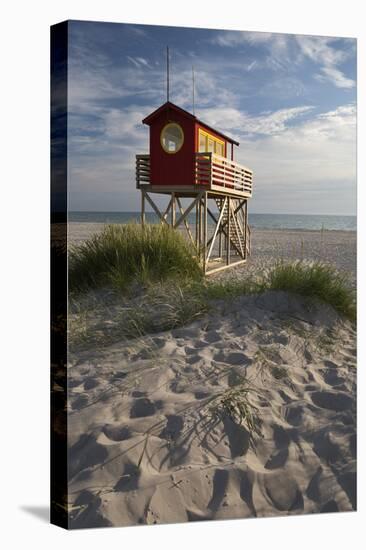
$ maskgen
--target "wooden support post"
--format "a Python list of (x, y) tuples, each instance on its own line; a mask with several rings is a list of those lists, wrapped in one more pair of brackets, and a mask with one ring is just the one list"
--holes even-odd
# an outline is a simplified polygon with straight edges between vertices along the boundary
[(244, 250), (245, 256), (244, 254), (245, 259), (247, 257), (246, 250), (246, 235), (245, 216), (245, 204), (244, 204), (241, 209), (241, 215), (242, 229), (244, 245)]
[(228, 215), (227, 228), (228, 226), (227, 235), (227, 241), (226, 260), (226, 264), (229, 265), (230, 263), (230, 254), (231, 244), (230, 240), (231, 226), (231, 198), (229, 197), (227, 198), (228, 210)]
[[(222, 255), (222, 240), (221, 219), (220, 221), (220, 225), (218, 230), (219, 232), (219, 256), (221, 259)], [(224, 205), (223, 199), (220, 199), (220, 215), (222, 220), (222, 216), (221, 215)]]
[(248, 206), (247, 201), (248, 203), (247, 199), (245, 202), (244, 219), (244, 239), (245, 259), (247, 259), (247, 240), (248, 234), (247, 236), (248, 226)]
[(143, 227), (145, 224), (145, 191), (141, 189), (141, 223)]
[(197, 203), (198, 213), (198, 217), (197, 215), (198, 220), (197, 229), (197, 241), (198, 247), (197, 245), (198, 253), (198, 257), (200, 260), (201, 256), (201, 199), (199, 199)]
[(173, 229), (175, 227), (176, 219), (176, 209), (175, 198), (175, 194), (176, 193), (172, 192), (171, 197), (171, 225)]
[(199, 224), (199, 238), (200, 256), (201, 261), (202, 259), (202, 255), (203, 231), (203, 211), (202, 196), (200, 196), (199, 201), (200, 205)]
[(203, 203), (203, 269), (204, 275), (206, 272), (206, 267), (207, 245), (207, 192), (204, 192)]
[(198, 221), (199, 215), (198, 217), (199, 209), (199, 205), (197, 201), (196, 203), (196, 207), (195, 212), (196, 216), (195, 223), (195, 240), (197, 252), (199, 251), (199, 243), (198, 234), (199, 236), (198, 227)]

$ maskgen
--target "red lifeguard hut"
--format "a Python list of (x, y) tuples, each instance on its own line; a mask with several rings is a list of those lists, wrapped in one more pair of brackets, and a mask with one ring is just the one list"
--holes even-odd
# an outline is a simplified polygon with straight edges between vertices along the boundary
[[(252, 195), (253, 172), (248, 168), (234, 161), (234, 146), (239, 146), (238, 142), (200, 120), (194, 115), (168, 101), (145, 118), (142, 122), (150, 127), (150, 155), (136, 155), (136, 179), (137, 187), (141, 192), (141, 222), (145, 224), (145, 204), (147, 200), (163, 224), (167, 224), (176, 229), (180, 226), (184, 226), (195, 248), (205, 274), (212, 273), (225, 268), (244, 263), (250, 253), (250, 229), (248, 225), (248, 200)], [(152, 198), (152, 194), (163, 194), (169, 197), (167, 206), (162, 212)], [(192, 232), (190, 222), (195, 212), (195, 228)], [(192, 199), (187, 207), (183, 208), (183, 199)], [(215, 223), (208, 224), (208, 217)]]

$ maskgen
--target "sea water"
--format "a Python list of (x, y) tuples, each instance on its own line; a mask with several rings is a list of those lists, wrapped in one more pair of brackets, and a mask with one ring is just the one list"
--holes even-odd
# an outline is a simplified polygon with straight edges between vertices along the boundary
[[(287, 229), (310, 230), (333, 230), (356, 231), (357, 227), (357, 216), (327, 215), (279, 214), (269, 214), (249, 213), (249, 224), (252, 228), (265, 229)], [(134, 221), (140, 221), (140, 214), (137, 212), (69, 212), (69, 222), (110, 223), (126, 223)], [(155, 213), (146, 212), (146, 221), (149, 223), (156, 223), (158, 219)], [(188, 216), (191, 223), (195, 223), (195, 215), (191, 214)]]

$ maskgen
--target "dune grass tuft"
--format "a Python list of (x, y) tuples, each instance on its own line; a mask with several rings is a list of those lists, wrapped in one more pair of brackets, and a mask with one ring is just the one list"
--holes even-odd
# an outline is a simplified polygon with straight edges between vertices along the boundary
[(210, 408), (212, 416), (219, 418), (228, 417), (235, 423), (239, 425), (244, 425), (250, 433), (254, 432), (260, 435), (260, 422), (256, 407), (250, 401), (249, 396), (251, 392), (258, 392), (255, 388), (249, 387), (244, 383), (234, 388), (229, 388), (220, 394), (213, 403)]
[[(339, 313), (352, 321), (356, 321), (356, 303), (354, 290), (349, 287), (346, 276), (341, 274), (334, 267), (320, 263), (311, 264), (301, 261), (289, 263), (279, 262), (269, 272), (258, 277), (245, 276), (241, 279), (217, 281), (210, 279), (204, 280), (200, 266), (194, 255), (193, 247), (180, 233), (164, 225), (151, 225), (128, 224), (106, 226), (102, 232), (93, 236), (82, 244), (72, 247), (69, 254), (69, 287), (72, 294), (77, 294), (83, 291), (105, 287), (126, 292), (135, 285), (152, 290), (146, 294), (146, 306), (156, 312), (164, 312), (164, 325), (160, 329), (177, 326), (187, 323), (208, 311), (215, 300), (230, 300), (242, 295), (259, 294), (269, 290), (281, 290), (294, 293), (329, 304)], [(160, 325), (155, 316), (148, 315), (143, 303), (138, 309), (143, 319), (138, 320), (145, 330), (153, 325), (156, 331)]]
[(272, 269), (264, 280), (263, 288), (266, 290), (283, 290), (321, 301), (330, 305), (339, 313), (352, 321), (356, 321), (356, 307), (355, 292), (351, 289), (347, 283), (347, 277), (339, 272), (331, 266), (320, 263), (315, 263), (310, 265), (302, 262), (284, 263), (280, 262)]
[(203, 276), (190, 244), (180, 233), (162, 225), (147, 225), (143, 227), (137, 224), (118, 225), (106, 226), (102, 232), (93, 236), (82, 244), (72, 247), (69, 254), (69, 284), (72, 292), (105, 286), (111, 286), (115, 288), (126, 289), (132, 282), (149, 283), (175, 278), (182, 280), (198, 280)]

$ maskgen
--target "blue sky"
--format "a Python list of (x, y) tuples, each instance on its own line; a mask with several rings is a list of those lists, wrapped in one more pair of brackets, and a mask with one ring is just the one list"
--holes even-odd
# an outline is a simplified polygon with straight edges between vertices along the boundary
[(170, 100), (185, 109), (192, 111), (192, 64), (196, 75), (195, 98), (195, 114), (204, 121), (238, 140), (241, 146), (236, 149), (236, 160), (254, 170), (254, 193), (250, 206), (252, 213), (356, 214), (356, 39), (294, 35), (71, 21), (69, 29), (69, 78), (68, 85), (69, 113), (69, 210), (129, 211), (139, 210), (140, 198), (135, 188), (134, 162), (136, 153), (148, 153), (148, 128), (141, 123), (142, 119), (166, 100), (166, 45), (170, 47)]

